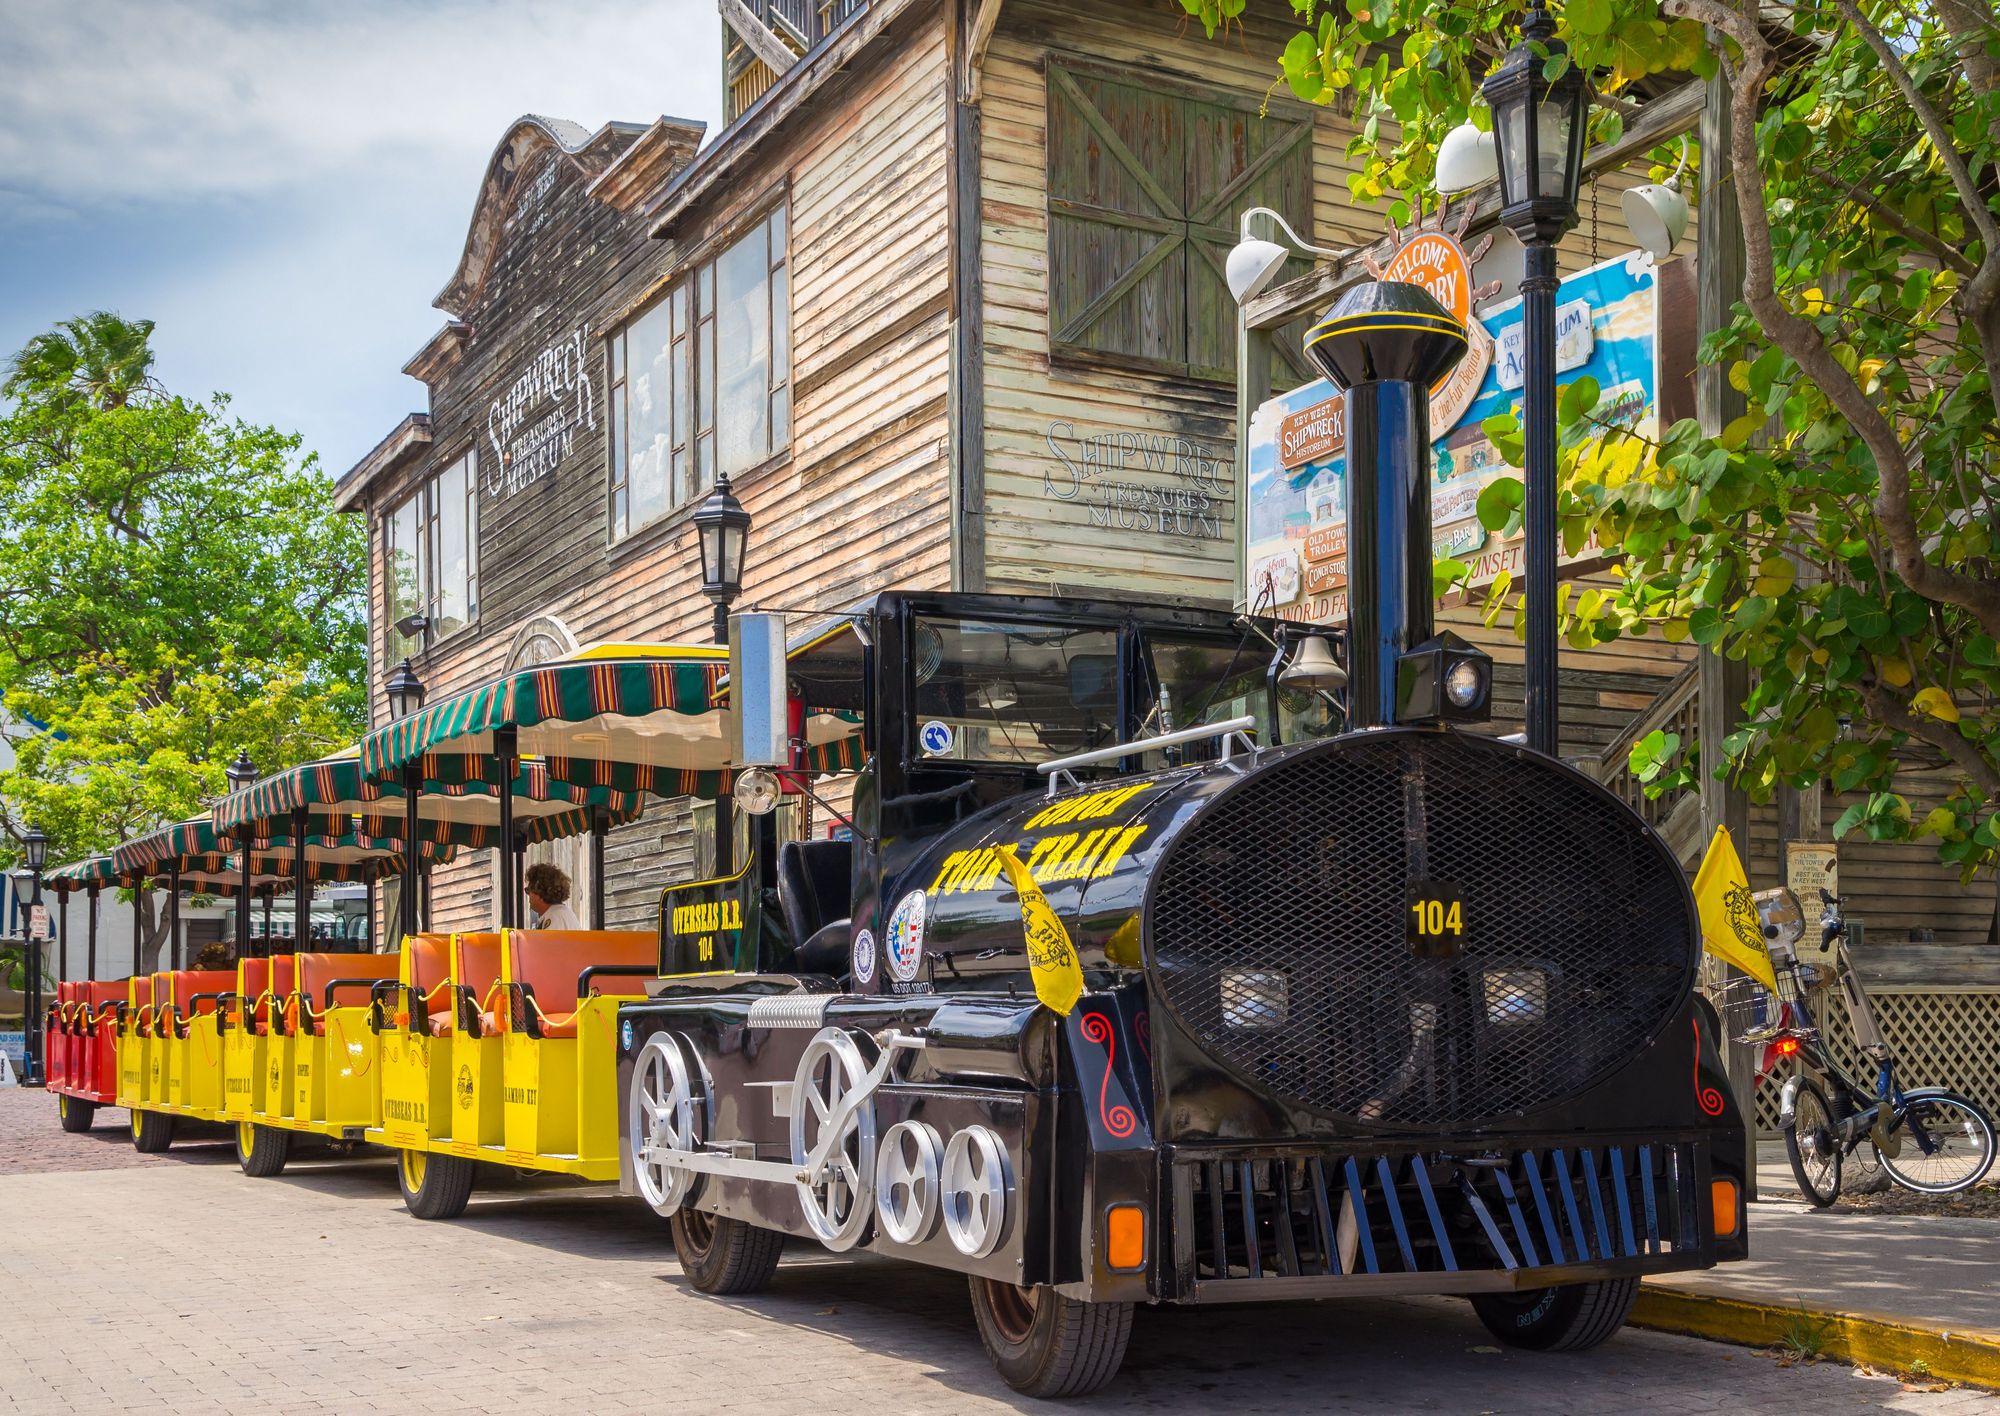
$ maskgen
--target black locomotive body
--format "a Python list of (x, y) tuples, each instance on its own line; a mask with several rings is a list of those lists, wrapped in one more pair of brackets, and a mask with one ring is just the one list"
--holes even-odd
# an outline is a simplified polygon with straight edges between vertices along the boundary
[[(790, 691), (812, 707), (860, 718), (866, 763), (853, 790), (852, 839), (767, 846), (732, 879), (665, 892), (658, 993), (621, 1011), (626, 1182), (701, 1240), (718, 1232), (794, 1234), (964, 1271), (988, 1286), (1091, 1304), (1233, 1301), (1393, 1292), (1528, 1294), (1710, 1264), (1743, 1254), (1744, 1129), (1721, 1074), (1714, 1019), (1693, 991), (1699, 925), (1684, 876), (1663, 841), (1603, 787), (1567, 766), (1508, 742), (1449, 727), (1296, 723), (1276, 677), (1297, 636), (1214, 612), (1018, 598), (886, 593), (791, 660)], [(1028, 866), (1073, 943), (1087, 991), (1066, 1017), (1038, 1002), (1025, 951), (1022, 911), (998, 847)], [(1049, 774), (1036, 757), (1093, 751), (1099, 760)], [(685, 1075), (683, 1122), (658, 1123), (673, 1097), (674, 1060)], [(1192, 742), (1154, 747), (1162, 722)], [(740, 972), (701, 972), (717, 951)]]

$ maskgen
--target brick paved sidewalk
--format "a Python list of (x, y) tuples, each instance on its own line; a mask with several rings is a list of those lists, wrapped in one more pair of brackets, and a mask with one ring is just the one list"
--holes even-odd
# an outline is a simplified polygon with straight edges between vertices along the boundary
[[(820, 1416), (1059, 1409), (1013, 1397), (990, 1371), (973, 1330), (962, 1280), (909, 1266), (798, 1250), (766, 1294), (743, 1300), (710, 1299), (686, 1288), (661, 1224), (633, 1202), (599, 1190), (510, 1185), (478, 1191), (465, 1221), (426, 1225), (403, 1213), (390, 1165), (380, 1153), (296, 1164), (277, 1180), (246, 1179), (222, 1140), (141, 1158), (130, 1153), (122, 1112), (103, 1112), (98, 1133), (65, 1137), (56, 1128), (52, 1097), (0, 1091), (0, 1290), (9, 1296), (8, 1322), (0, 1325), (0, 1414), (121, 1410), (294, 1412), (448, 1411), (798, 1413)], [(2000, 1403), (1972, 1392), (1918, 1393), (1832, 1365), (1781, 1369), (1765, 1355), (1633, 1330), (1590, 1355), (1544, 1356), (1497, 1349), (1461, 1302), (1424, 1299), (1141, 1313), (1126, 1370), (1107, 1391), (1073, 1409), (1097, 1412), (1504, 1412), (1841, 1413), (1895, 1409), (1945, 1416), (2000, 1411)]]

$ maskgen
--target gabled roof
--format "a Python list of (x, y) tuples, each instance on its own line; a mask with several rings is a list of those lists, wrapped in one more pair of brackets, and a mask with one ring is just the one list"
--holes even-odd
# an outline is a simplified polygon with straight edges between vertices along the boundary
[(462, 317), (474, 302), (489, 270), (515, 204), (510, 200), (517, 176), (542, 152), (557, 151), (589, 181), (597, 177), (646, 130), (643, 124), (607, 123), (593, 134), (569, 120), (530, 114), (515, 120), (497, 145), (482, 182), (461, 260), (450, 281), (433, 304), (453, 317)]

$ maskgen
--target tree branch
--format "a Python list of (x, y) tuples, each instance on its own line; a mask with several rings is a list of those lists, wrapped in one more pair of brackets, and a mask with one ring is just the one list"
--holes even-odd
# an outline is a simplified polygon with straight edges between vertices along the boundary
[(1977, 267), (1960, 252), (1933, 234), (1916, 226), (1876, 196), (1835, 174), (1816, 168), (1813, 175), (1841, 188), (1858, 204), (1885, 220), (1908, 238), (1929, 252), (1942, 263), (1969, 277), (1976, 275)]
[(1927, 716), (1919, 718), (1878, 683), (1863, 685), (1862, 696), (1871, 713), (1884, 725), (1935, 748), (1982, 790), (1989, 799), (2000, 795), (2000, 769), (1957, 731), (1955, 724)]

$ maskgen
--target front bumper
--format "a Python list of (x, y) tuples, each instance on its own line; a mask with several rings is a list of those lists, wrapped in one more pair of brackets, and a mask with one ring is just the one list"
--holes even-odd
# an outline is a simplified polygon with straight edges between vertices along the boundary
[[(1176, 1147), (1163, 1154), (1164, 1192), (1171, 1207), (1155, 1296), (1177, 1302), (1237, 1302), (1397, 1293), (1460, 1293), (1530, 1289), (1558, 1284), (1707, 1267), (1742, 1252), (1743, 1226), (1740, 1177), (1717, 1177), (1706, 1136), (1624, 1137), (1576, 1147), (1573, 1137), (1543, 1145), (1496, 1147), (1489, 1142), (1408, 1149)], [(1719, 1254), (1716, 1235), (1717, 1178), (1737, 1180), (1720, 1198), (1734, 1207), (1723, 1223), (1732, 1236)]]

